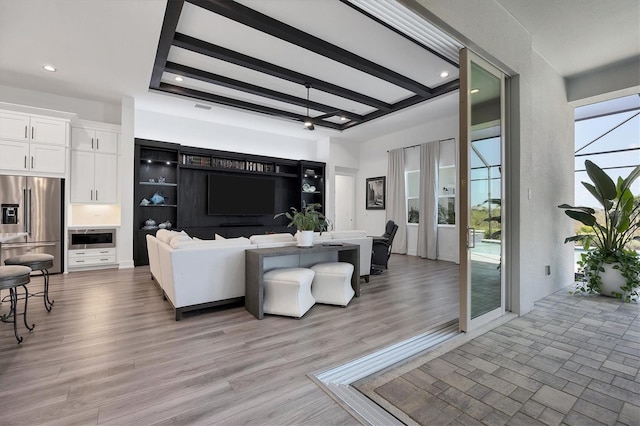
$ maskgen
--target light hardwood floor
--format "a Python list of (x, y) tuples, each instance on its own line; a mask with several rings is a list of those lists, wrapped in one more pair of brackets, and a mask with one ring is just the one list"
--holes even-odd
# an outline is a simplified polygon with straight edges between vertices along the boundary
[[(387, 272), (362, 283), (362, 296), (353, 299), (347, 308), (316, 304), (301, 320), (267, 315), (264, 320), (257, 320), (241, 307), (186, 313), (182, 321), (176, 322), (172, 311), (150, 276), (148, 268), (73, 273), (51, 276), (50, 293), (56, 304), (48, 314), (39, 298), (29, 299), (28, 319), (37, 327), (29, 334), (22, 323), (19, 331), (25, 338), (22, 344), (17, 344), (10, 324), (0, 324), (0, 424), (221, 424), (358, 424), (353, 418), (308, 378), (309, 373), (333, 367), (419, 333), (430, 327), (458, 317), (458, 266), (452, 263), (427, 261), (410, 256), (393, 255)], [(43, 279), (32, 276), (31, 290), (38, 290)], [(9, 309), (6, 301), (0, 308), (0, 315)]]

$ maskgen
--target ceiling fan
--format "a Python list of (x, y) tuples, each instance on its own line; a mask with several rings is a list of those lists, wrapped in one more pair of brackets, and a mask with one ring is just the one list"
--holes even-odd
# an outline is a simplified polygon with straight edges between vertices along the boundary
[(311, 117), (309, 113), (309, 103), (310, 99), (309, 95), (311, 86), (309, 83), (305, 83), (305, 87), (307, 88), (307, 104), (306, 108), (307, 108), (306, 116), (304, 119), (304, 123), (305, 129), (312, 131), (316, 129), (314, 123), (334, 116), (340, 116), (344, 121), (345, 119), (343, 113), (343, 111), (339, 110), (330, 111), (322, 115), (314, 117)]

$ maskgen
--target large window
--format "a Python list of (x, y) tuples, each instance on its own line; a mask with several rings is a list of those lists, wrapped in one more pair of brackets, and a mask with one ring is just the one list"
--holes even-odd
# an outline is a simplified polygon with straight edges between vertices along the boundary
[(420, 170), (407, 171), (405, 177), (406, 186), (407, 208), (407, 224), (419, 224), (419, 200), (420, 178)]
[[(601, 210), (602, 208), (597, 201), (581, 183), (590, 181), (584, 166), (585, 160), (590, 160), (599, 166), (616, 182), (619, 176), (625, 178), (640, 162), (640, 96), (634, 95), (627, 97), (615, 99), (587, 106), (576, 108), (575, 137), (575, 205), (590, 207)], [(635, 195), (640, 194), (640, 180), (636, 180), (631, 189)], [(640, 249), (640, 243), (635, 242), (633, 246), (636, 250)], [(576, 223), (576, 232), (580, 232), (580, 224)]]

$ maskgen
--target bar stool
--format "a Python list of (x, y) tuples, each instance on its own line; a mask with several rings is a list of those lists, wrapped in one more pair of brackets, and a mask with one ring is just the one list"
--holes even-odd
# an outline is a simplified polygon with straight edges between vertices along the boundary
[[(4, 263), (8, 266), (13, 265), (25, 266), (34, 271), (38, 270), (41, 271), (44, 281), (44, 290), (42, 294), (44, 305), (47, 311), (51, 311), (54, 301), (50, 300), (48, 295), (49, 283), (49, 274), (48, 269), (53, 267), (54, 256), (42, 253), (38, 253), (34, 254), (27, 254), (15, 256), (6, 259)], [(36, 295), (40, 295), (40, 293), (33, 294), (29, 294), (28, 297)]]
[(27, 322), (27, 312), (28, 292), (26, 286), (30, 281), (31, 268), (24, 266), (0, 266), (0, 289), (8, 289), (10, 293), (10, 313), (0, 316), (0, 321), (7, 323), (13, 321), (14, 334), (18, 342), (21, 343), (23, 339), (17, 332), (17, 306), (18, 302), (17, 287), (22, 286), (25, 292), (23, 318), (25, 326), (31, 332), (34, 328), (36, 324), (29, 326)]

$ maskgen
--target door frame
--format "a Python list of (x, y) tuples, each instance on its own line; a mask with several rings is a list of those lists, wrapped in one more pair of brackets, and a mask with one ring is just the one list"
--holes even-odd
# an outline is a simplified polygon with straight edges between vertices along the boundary
[[(466, 332), (479, 327), (505, 314), (507, 307), (507, 292), (511, 298), (511, 291), (507, 290), (506, 279), (509, 269), (509, 257), (505, 255), (509, 246), (509, 226), (507, 182), (509, 173), (506, 160), (508, 119), (506, 115), (507, 93), (507, 74), (468, 49), (464, 48), (460, 50), (460, 88), (459, 145), (458, 149), (459, 165), (459, 253), (460, 267), (459, 271), (460, 281), (460, 308), (459, 323), (460, 331)], [(471, 105), (469, 99), (471, 84), (470, 65), (472, 61), (500, 79), (501, 89), (500, 117), (501, 153), (501, 215), (502, 219), (501, 234), (501, 264), (500, 270), (501, 292), (501, 302), (499, 307), (472, 319), (471, 314), (471, 260), (469, 248), (470, 214), (470, 162), (469, 153), (471, 138), (471, 132), (469, 124), (471, 117)]]

